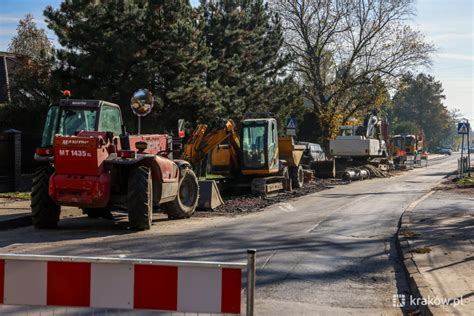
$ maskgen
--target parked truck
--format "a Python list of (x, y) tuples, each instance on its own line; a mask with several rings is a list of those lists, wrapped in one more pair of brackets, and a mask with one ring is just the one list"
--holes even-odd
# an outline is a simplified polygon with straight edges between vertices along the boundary
[[(153, 210), (160, 208), (171, 218), (184, 218), (192, 216), (196, 208), (199, 192), (197, 179), (189, 162), (172, 158), (172, 138), (166, 134), (128, 135), (124, 126), (120, 107), (114, 103), (98, 100), (83, 100), (65, 99), (49, 108), (43, 133), (42, 146), (36, 150), (35, 159), (43, 163), (33, 177), (31, 206), (33, 223), (36, 228), (51, 228), (56, 227), (60, 218), (61, 206), (75, 206), (81, 208), (89, 217), (109, 217), (111, 209), (117, 208), (127, 210), (130, 227), (139, 230), (149, 229), (152, 224)], [(131, 109), (139, 116), (144, 116), (152, 110), (152, 95), (146, 90), (138, 90), (132, 99)]]
[(424, 136), (422, 132), (418, 132), (417, 134), (402, 134), (393, 136), (390, 141), (390, 150), (391, 154), (394, 164), (395, 168), (400, 169), (413, 169), (414, 167), (418, 167), (427, 166), (428, 162), (428, 157), (425, 146)]
[(367, 159), (379, 157), (387, 157), (387, 146), (382, 132), (384, 122), (377, 115), (377, 111), (372, 111), (364, 117), (364, 125), (354, 126), (342, 126), (337, 137), (329, 142), (330, 153), (333, 157), (353, 159)]

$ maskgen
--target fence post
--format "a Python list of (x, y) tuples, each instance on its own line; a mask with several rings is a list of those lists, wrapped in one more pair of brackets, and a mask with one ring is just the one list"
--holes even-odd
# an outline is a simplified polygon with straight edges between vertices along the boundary
[(21, 131), (13, 129), (9, 129), (2, 132), (7, 135), (8, 143), (8, 152), (10, 163), (9, 161), (10, 175), (10, 191), (17, 191), (19, 187), (21, 180), (21, 161), (22, 163), (21, 156)]
[(255, 285), (256, 265), (256, 249), (248, 249), (247, 252), (247, 293), (246, 316), (253, 316), (254, 314)]

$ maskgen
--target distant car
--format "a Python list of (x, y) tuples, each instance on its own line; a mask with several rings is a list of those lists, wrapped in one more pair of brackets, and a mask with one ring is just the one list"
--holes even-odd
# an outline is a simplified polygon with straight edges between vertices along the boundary
[(301, 164), (307, 168), (311, 168), (311, 166), (314, 162), (319, 161), (323, 161), (327, 160), (326, 154), (320, 145), (315, 143), (304, 142), (300, 142), (299, 144), (307, 146), (303, 154), (303, 156), (301, 160)]
[(449, 155), (453, 154), (452, 153), (452, 150), (448, 148), (441, 148), (440, 150), (440, 154)]

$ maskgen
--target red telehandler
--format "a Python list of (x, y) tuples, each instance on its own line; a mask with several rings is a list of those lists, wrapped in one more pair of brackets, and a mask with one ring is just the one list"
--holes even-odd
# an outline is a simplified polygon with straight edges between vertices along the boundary
[[(133, 229), (143, 230), (150, 229), (153, 210), (159, 208), (171, 218), (186, 218), (192, 216), (197, 204), (199, 192), (198, 181), (188, 161), (173, 159), (172, 136), (165, 134), (141, 135), (130, 135), (125, 132), (120, 106), (102, 100), (81, 100), (65, 99), (49, 108), (44, 129), (41, 147), (36, 149), (35, 159), (44, 163), (37, 171), (33, 179), (31, 204), (33, 224), (38, 228), (54, 228), (58, 224), (61, 206), (75, 206), (80, 208), (90, 217), (111, 217), (110, 209), (119, 209), (128, 210), (129, 225)], [(134, 113), (139, 117), (147, 115), (152, 110), (153, 96), (146, 90), (139, 90), (133, 95), (131, 107)]]

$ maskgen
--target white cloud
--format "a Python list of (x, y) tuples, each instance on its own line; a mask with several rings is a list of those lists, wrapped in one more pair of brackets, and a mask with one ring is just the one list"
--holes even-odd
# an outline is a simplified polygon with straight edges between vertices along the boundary
[(0, 36), (6, 36), (13, 37), (16, 33), (16, 29), (14, 28), (3, 28), (0, 24)]
[(447, 53), (439, 53), (434, 56), (443, 59), (455, 60), (470, 61), (474, 61), (474, 56), (469, 54), (448, 53)]
[(450, 33), (452, 32), (448, 33), (435, 34), (427, 36), (430, 39), (435, 41), (448, 40), (456, 40), (473, 39), (474, 37), (474, 33)]
[(18, 23), (18, 21), (22, 18), (20, 17), (14, 16), (10, 16), (0, 15), (0, 19), (1, 23)]

